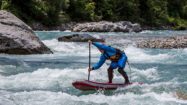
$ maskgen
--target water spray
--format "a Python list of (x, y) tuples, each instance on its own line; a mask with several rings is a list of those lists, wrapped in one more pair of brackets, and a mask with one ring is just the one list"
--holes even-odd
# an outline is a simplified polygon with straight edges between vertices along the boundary
[(129, 61), (127, 59), (127, 63), (129, 67), (130, 71), (130, 75), (129, 78), (131, 82), (131, 70), (132, 72)]

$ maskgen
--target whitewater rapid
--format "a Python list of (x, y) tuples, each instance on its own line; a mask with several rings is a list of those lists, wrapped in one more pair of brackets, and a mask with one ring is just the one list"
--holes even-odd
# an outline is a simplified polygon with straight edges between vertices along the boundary
[[(71, 83), (76, 80), (87, 79), (88, 71), (87, 73), (88, 65), (88, 43), (62, 42), (58, 42), (57, 37), (64, 35), (72, 34), (72, 32), (45, 32), (36, 32), (40, 38), (55, 54), (33, 55), (14, 55), (0, 54), (0, 105), (125, 105), (123, 104), (132, 105), (187, 105), (187, 101), (176, 93), (181, 92), (187, 95), (187, 58), (187, 49), (168, 49), (164, 50), (160, 49), (141, 49), (134, 46), (133, 45), (123, 46), (123, 39), (117, 41), (113, 39), (114, 42), (109, 42), (108, 44), (112, 45), (124, 50), (128, 57), (132, 71), (130, 70), (128, 64), (125, 69), (130, 77), (131, 81), (138, 82), (144, 82), (144, 85), (133, 85), (126, 88), (122, 88), (112, 91), (103, 91), (83, 92), (74, 88)], [(91, 72), (91, 80), (106, 82), (107, 80), (107, 69), (110, 62), (107, 62), (98, 70)], [(136, 33), (108, 33), (109, 35), (102, 33), (89, 33), (98, 37), (103, 37), (112, 38), (116, 36), (120, 37), (124, 35), (136, 35)], [(168, 35), (177, 33), (178, 32), (166, 31), (161, 31), (157, 32), (151, 31), (145, 31), (138, 34), (143, 35), (156, 35), (159, 33)], [(99, 59), (100, 52), (93, 45), (91, 49), (92, 55), (92, 64), (96, 63)], [(115, 69), (114, 74), (114, 82), (122, 82), (124, 81), (120, 74)]]

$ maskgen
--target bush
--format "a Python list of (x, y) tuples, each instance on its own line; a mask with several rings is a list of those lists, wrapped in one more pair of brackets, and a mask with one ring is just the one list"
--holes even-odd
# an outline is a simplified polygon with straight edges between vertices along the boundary
[(187, 13), (187, 0), (1, 0), (0, 4), (2, 9), (10, 11), (23, 20), (28, 23), (39, 22), (45, 25), (49, 26), (53, 26), (58, 25), (64, 22), (75, 21), (81, 22), (82, 21), (98, 21), (102, 20), (115, 21), (127, 20), (126, 21), (138, 22), (144, 25), (152, 26), (156, 26), (158, 27), (164, 25), (177, 26), (182, 27), (186, 25)]

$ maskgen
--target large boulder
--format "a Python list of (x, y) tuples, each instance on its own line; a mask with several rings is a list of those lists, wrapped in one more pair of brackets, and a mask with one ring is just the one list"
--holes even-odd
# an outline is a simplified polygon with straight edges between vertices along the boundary
[(53, 52), (43, 44), (39, 39), (28, 25), (27, 25), (22, 21), (12, 14), (6, 11), (2, 10), (0, 10), (0, 53), (13, 54), (48, 54)]
[(148, 40), (139, 42), (137, 45), (137, 47), (144, 48), (163, 48), (167, 49), (176, 48), (187, 48), (187, 36), (172, 36), (174, 37), (165, 38), (161, 38)]
[(142, 30), (139, 24), (135, 23), (136, 24), (132, 24), (131, 22), (126, 21), (114, 22), (103, 21), (99, 22), (92, 22), (84, 23), (80, 23), (74, 26), (73, 31), (78, 32), (140, 32)]
[(69, 42), (88, 42), (88, 40), (90, 40), (96, 42), (104, 42), (104, 39), (100, 39), (90, 36), (92, 35), (84, 34), (72, 34), (74, 35), (63, 36), (58, 38), (58, 41)]

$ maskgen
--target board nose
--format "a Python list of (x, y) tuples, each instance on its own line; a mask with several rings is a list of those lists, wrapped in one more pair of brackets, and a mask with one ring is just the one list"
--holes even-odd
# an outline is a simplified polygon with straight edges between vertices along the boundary
[(71, 84), (74, 86), (76, 86), (77, 85), (77, 81), (76, 81)]

